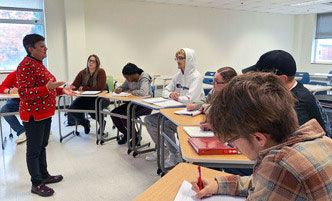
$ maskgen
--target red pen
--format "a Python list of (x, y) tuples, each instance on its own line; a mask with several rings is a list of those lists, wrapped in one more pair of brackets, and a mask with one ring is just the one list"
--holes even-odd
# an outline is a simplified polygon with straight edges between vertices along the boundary
[(199, 190), (202, 190), (203, 188), (201, 176), (201, 168), (202, 167), (198, 166), (198, 177), (199, 175), (198, 180), (198, 184)]

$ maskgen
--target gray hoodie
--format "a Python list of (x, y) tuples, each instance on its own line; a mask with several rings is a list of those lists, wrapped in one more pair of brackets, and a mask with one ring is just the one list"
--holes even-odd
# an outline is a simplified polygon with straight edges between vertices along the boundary
[(128, 91), (126, 90), (132, 91), (132, 94), (138, 96), (152, 95), (151, 86), (152, 79), (150, 75), (144, 72), (142, 72), (137, 82), (130, 82), (126, 80), (120, 87), (124, 91)]

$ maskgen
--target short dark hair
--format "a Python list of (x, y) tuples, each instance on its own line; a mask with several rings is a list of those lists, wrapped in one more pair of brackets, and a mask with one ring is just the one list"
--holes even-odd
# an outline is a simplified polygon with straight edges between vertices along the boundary
[(280, 78), (276, 75), (269, 73), (252, 72), (241, 75), (235, 77), (218, 92), (212, 102), (209, 114), (208, 115), (208, 120), (211, 124), (213, 130), (217, 137), (224, 141), (233, 136), (234, 135), (240, 135), (248, 139), (250, 134), (257, 132), (271, 135), (271, 139), (279, 143), (284, 140), (299, 127), (297, 117), (293, 107), (294, 107), (295, 99)]
[(225, 83), (226, 81), (226, 83), (229, 82), (233, 77), (237, 76), (237, 74), (235, 70), (231, 67), (223, 67), (219, 69), (218, 68), (217, 73), (219, 73), (221, 75)]
[(137, 74), (141, 75), (143, 71), (143, 70), (136, 66), (136, 65), (132, 63), (128, 63), (123, 67), (122, 72), (122, 74), (125, 75), (132, 75), (137, 73)]
[(35, 44), (39, 42), (40, 41), (45, 41), (45, 38), (42, 36), (38, 34), (30, 34), (26, 35), (23, 39), (23, 45), (28, 55), (30, 55), (30, 51), (29, 53), (28, 48), (33, 47), (35, 47)]

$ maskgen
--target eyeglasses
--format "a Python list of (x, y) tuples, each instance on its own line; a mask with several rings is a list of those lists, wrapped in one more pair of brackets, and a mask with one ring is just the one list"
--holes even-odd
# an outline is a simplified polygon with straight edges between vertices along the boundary
[(234, 137), (224, 142), (224, 143), (228, 145), (229, 147), (234, 148), (234, 144), (233, 146), (234, 141), (240, 138), (242, 136), (238, 135)]
[(184, 57), (178, 57), (174, 58), (175, 61), (184, 60), (186, 58)]
[(88, 63), (96, 63), (96, 60), (88, 60)]
[(215, 79), (212, 81), (217, 84), (224, 84), (227, 83), (223, 81), (219, 82)]

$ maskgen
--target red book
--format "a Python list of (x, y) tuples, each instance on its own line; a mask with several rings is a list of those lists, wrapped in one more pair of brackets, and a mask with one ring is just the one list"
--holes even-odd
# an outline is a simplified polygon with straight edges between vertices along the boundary
[(198, 155), (208, 155), (233, 154), (237, 154), (239, 153), (237, 149), (236, 148), (232, 148), (222, 143), (216, 138), (189, 138), (188, 141), (190, 145), (191, 145)]

